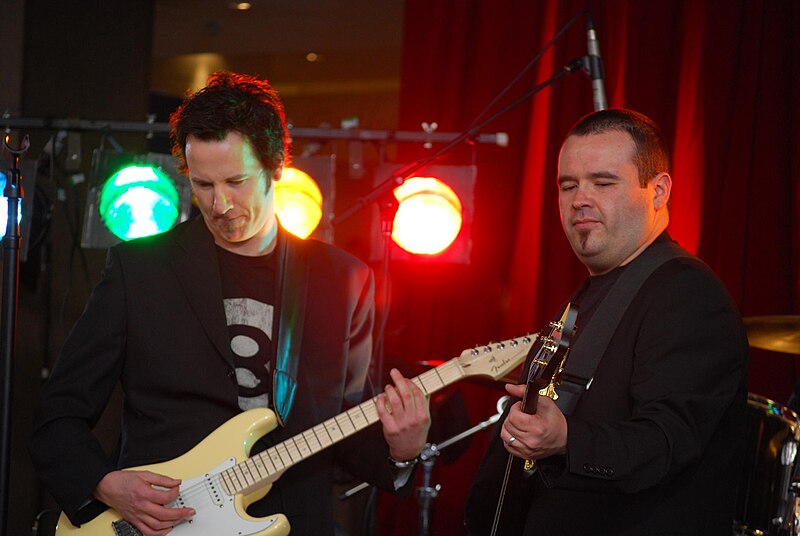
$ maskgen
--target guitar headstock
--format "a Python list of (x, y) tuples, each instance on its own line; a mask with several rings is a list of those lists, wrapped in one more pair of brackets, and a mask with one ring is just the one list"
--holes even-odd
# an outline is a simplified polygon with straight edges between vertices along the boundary
[(528, 386), (523, 403), (523, 411), (530, 414), (535, 413), (538, 400), (538, 392), (557, 381), (565, 362), (572, 337), (575, 331), (575, 324), (578, 312), (576, 307), (568, 303), (561, 317), (557, 322), (549, 323), (550, 330), (548, 334), (540, 337), (538, 343), (538, 347), (529, 367), (527, 381)]
[(501, 379), (523, 363), (538, 335), (527, 335), (524, 336), (472, 348), (463, 351), (457, 359), (466, 376), (485, 376), (497, 381)]

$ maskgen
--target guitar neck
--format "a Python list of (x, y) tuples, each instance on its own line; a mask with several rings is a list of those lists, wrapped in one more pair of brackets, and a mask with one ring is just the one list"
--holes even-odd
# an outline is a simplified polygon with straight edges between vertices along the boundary
[[(222, 484), (226, 492), (232, 495), (238, 493), (249, 493), (273, 481), (288, 468), (379, 421), (376, 405), (378, 397), (374, 397), (301, 433), (290, 438), (251, 457), (220, 474)], [(426, 396), (431, 394), (463, 378), (466, 374), (457, 357), (412, 379)]]

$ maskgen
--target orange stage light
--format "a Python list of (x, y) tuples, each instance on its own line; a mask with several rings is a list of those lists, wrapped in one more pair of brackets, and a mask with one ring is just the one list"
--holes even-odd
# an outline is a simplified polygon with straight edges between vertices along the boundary
[(280, 180), (275, 182), (275, 197), (274, 204), (276, 214), (281, 225), (288, 231), (305, 240), (318, 226), (322, 217), (323, 196), (316, 182), (306, 173), (298, 169), (290, 167), (284, 169)]

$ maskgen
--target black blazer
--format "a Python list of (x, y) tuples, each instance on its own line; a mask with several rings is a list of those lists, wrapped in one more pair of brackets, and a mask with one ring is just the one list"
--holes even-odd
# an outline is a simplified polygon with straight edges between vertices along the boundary
[[(521, 469), (513, 469), (514, 481), (503, 510), (504, 528), (498, 534), (539, 534), (581, 536), (730, 535), (736, 496), (736, 487), (742, 464), (742, 433), (746, 408), (747, 342), (738, 311), (720, 281), (697, 259), (684, 258), (668, 261), (650, 275), (628, 307), (597, 368), (590, 388), (584, 393), (573, 414), (567, 417), (568, 437), (567, 454), (538, 461), (539, 472), (524, 480)], [(498, 437), (499, 424), (469, 494), (465, 515), (471, 535), (489, 534), (508, 455)], [(580, 311), (577, 320), (580, 338)]]
[[(51, 375), (39, 398), (29, 450), (43, 482), (74, 523), (85, 522), (105, 507), (98, 503), (83, 509), (100, 479), (111, 470), (168, 460), (181, 455), (224, 422), (238, 413), (238, 390), (224, 311), (214, 240), (199, 217), (161, 235), (111, 247), (102, 281), (95, 287), (84, 312), (68, 338)], [(292, 248), (304, 248), (309, 260), (308, 288), (296, 400), (287, 427), (267, 435), (267, 444), (299, 433), (369, 396), (368, 377), (374, 309), (372, 273), (367, 266), (343, 251), (322, 242), (297, 240), (287, 234), (279, 236)], [(393, 475), (386, 458), (389, 452), (378, 427), (374, 427), (286, 471), (262, 504), (250, 508), (259, 515), (281, 511), (287, 515), (295, 533), (333, 533), (331, 496), (332, 460), (335, 455), (351, 473), (391, 491)], [(119, 459), (109, 460), (91, 433), (119, 380), (124, 391)]]

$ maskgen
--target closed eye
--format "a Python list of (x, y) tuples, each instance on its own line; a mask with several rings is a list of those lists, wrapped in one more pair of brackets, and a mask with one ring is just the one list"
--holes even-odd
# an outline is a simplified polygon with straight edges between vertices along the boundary
[(202, 189), (207, 189), (213, 186), (212, 185), (212, 184), (208, 182), (200, 181), (196, 180), (192, 180), (192, 185), (197, 188)]

